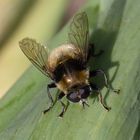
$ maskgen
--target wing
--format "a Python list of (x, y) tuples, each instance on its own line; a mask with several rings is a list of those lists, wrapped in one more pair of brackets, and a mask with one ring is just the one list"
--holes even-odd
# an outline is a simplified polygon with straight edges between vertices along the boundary
[(77, 46), (80, 50), (80, 51), (82, 54), (84, 60), (87, 61), (89, 47), (88, 43), (89, 39), (89, 31), (88, 18), (86, 13), (85, 12), (81, 12), (83, 13), (80, 13), (74, 16), (72, 23), (70, 25), (70, 30), (68, 34), (69, 39), (70, 43), (74, 44), (76, 48)]
[(21, 49), (23, 52), (32, 63), (33, 65), (39, 69), (42, 73), (51, 78), (52, 78), (52, 75), (48, 67), (47, 63), (48, 53), (45, 47), (46, 46), (44, 46), (39, 43), (38, 43), (33, 39), (27, 38), (25, 38), (19, 42), (19, 45)]

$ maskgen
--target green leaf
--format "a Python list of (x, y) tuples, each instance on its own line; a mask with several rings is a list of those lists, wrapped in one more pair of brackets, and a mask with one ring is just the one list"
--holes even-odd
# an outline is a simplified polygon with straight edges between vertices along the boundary
[[(93, 140), (137, 140), (140, 138), (139, 134), (140, 130), (140, 85), (139, 87), (140, 79), (140, 46), (139, 48), (140, 40), (140, 23), (139, 25), (140, 18), (139, 14), (140, 4), (139, 0), (112, 0), (110, 1), (104, 0), (99, 3), (95, 0), (89, 0), (82, 10), (86, 11), (88, 15), (91, 34), (91, 42), (95, 42), (96, 49), (97, 51), (101, 49), (105, 50), (103, 55), (91, 61), (91, 69), (100, 68), (104, 69), (110, 79), (110, 83), (112, 86), (121, 90), (119, 95), (115, 95), (110, 91), (109, 93), (104, 87), (102, 90), (102, 94), (104, 97), (107, 104), (112, 107), (111, 112), (106, 112), (101, 106), (97, 100), (93, 103), (94, 98), (90, 97), (88, 101), (91, 107), (84, 109), (78, 104), (71, 104), (65, 114), (63, 120), (57, 117), (61, 110), (61, 106), (58, 102), (51, 111), (44, 115), (42, 113), (49, 103), (46, 91), (46, 85), (50, 81), (35, 69), (31, 67), (17, 82), (0, 102), (0, 138), (3, 140), (7, 140), (11, 139), (16, 140), (24, 139), (39, 140), (63, 140), (86, 140), (84, 139)], [(50, 46), (56, 47), (60, 44), (64, 42), (69, 27), (67, 25), (54, 39), (50, 41)], [(53, 90), (51, 93), (55, 96), (57, 90)]]

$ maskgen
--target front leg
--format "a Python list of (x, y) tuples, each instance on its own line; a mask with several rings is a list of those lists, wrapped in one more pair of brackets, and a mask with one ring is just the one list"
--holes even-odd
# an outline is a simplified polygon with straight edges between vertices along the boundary
[(50, 92), (50, 88), (55, 88), (56, 86), (54, 82), (51, 83), (47, 85), (47, 90), (48, 98), (50, 99), (51, 103), (48, 108), (49, 109), (44, 110), (43, 112), (44, 114), (50, 110), (54, 105), (54, 101), (52, 97)]
[(68, 107), (69, 103), (68, 101), (66, 106), (61, 100), (65, 95), (63, 92), (61, 92), (58, 97), (58, 102), (59, 100), (62, 106), (62, 110), (60, 114), (59, 113), (59, 117), (61, 117), (62, 118)]

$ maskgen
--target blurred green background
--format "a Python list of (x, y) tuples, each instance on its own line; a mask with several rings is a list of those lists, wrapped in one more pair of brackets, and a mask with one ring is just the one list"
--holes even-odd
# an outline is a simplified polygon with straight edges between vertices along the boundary
[[(2, 96), (16, 80), (17, 81), (7, 93), (0, 101), (0, 140), (57, 140), (108, 140), (140, 140), (140, 65), (140, 46), (139, 48), (140, 40), (140, 0), (56, 0), (26, 0), (22, 1), (16, 0), (1, 0), (0, 3), (0, 81), (0, 95)], [(84, 110), (79, 104), (70, 104), (70, 105), (63, 119), (59, 119), (57, 116), (61, 110), (61, 106), (58, 102), (51, 111), (44, 115), (41, 113), (48, 106), (49, 102), (46, 92), (46, 85), (51, 81), (41, 74), (38, 70), (31, 66), (22, 76), (22, 74), (30, 64), (29, 60), (24, 55), (19, 48), (18, 42), (25, 37), (35, 38), (36, 40), (53, 48), (57, 47), (61, 43), (65, 42), (69, 25), (64, 26), (70, 18), (79, 8), (87, 13), (89, 21), (89, 29), (91, 33), (91, 39), (95, 44), (97, 51), (101, 49), (105, 50), (105, 53), (100, 57), (93, 59), (96, 61), (91, 61), (90, 69), (103, 68), (109, 79), (109, 81), (112, 86), (121, 90), (120, 95), (115, 95), (110, 91), (108, 91), (103, 87), (101, 91), (107, 105), (112, 107), (111, 111), (107, 112), (99, 105), (98, 98), (89, 97), (88, 100), (90, 107)], [(56, 90), (52, 90), (51, 92), (53, 96), (55, 96)], [(66, 102), (65, 97), (62, 101)]]
[(62, 27), (75, 12), (80, 6), (84, 4), (85, 0), (25, 0), (21, 1), (17, 0), (0, 0), (0, 96), (1, 98), (4, 94), (22, 74), (27, 68), (30, 64), (30, 63), (27, 59), (23, 54), (19, 48), (18, 43), (21, 39), (25, 37), (29, 37), (34, 38), (42, 43), (46, 44), (55, 34), (55, 33), (59, 31)]

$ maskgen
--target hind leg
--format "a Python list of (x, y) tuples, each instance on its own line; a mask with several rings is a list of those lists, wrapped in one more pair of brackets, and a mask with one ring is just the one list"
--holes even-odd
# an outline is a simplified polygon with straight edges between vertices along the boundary
[(94, 84), (90, 83), (90, 85), (92, 89), (93, 90), (98, 93), (98, 97), (100, 102), (104, 109), (106, 109), (108, 112), (111, 108), (106, 105), (105, 104), (103, 99), (102, 96), (100, 89)]
[(102, 53), (105, 51), (101, 50), (97, 53), (95, 55), (95, 45), (93, 44), (89, 44), (89, 49), (88, 53), (87, 62), (90, 58), (91, 57), (96, 57), (102, 55), (100, 54), (104, 54)]

